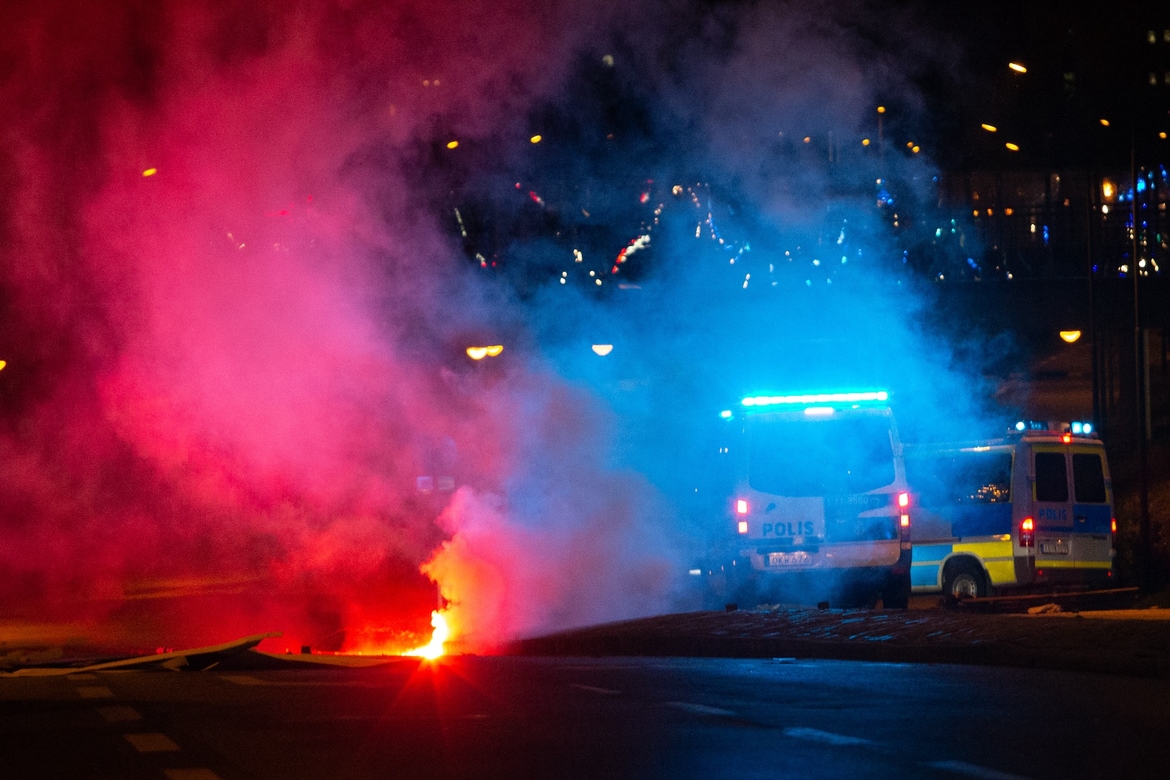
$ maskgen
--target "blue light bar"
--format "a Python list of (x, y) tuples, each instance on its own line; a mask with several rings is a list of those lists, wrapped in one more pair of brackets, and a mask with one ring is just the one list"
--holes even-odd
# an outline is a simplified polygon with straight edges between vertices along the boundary
[(729, 419), (733, 416), (731, 410), (724, 410), (720, 412), (720, 417), (724, 419)]
[(801, 406), (813, 406), (831, 404), (842, 404), (883, 403), (889, 400), (889, 394), (886, 390), (876, 391), (850, 392), (844, 393), (825, 393), (781, 396), (769, 396), (765, 395), (749, 396), (742, 399), (742, 406), (749, 407), (786, 406), (792, 407)]
[(1082, 434), (1087, 435), (1092, 433), (1093, 427), (1091, 423), (1087, 422), (1077, 422), (1075, 421), (1071, 423), (1071, 432), (1074, 434)]

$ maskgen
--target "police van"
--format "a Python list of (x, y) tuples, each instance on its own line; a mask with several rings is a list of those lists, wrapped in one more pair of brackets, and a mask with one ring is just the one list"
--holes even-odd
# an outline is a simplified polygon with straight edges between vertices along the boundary
[(1111, 483), (1104, 447), (1089, 422), (1058, 423), (1019, 421), (1005, 438), (957, 445), (906, 445), (905, 458), (906, 476), (916, 504), (911, 578), (913, 592), (940, 592), (952, 598), (978, 597), (1018, 589), (1105, 584), (1111, 581), (1116, 523), (1113, 513)]
[(735, 487), (729, 513), (732, 560), (730, 594), (739, 600), (759, 599), (776, 602), (822, 600), (841, 605), (874, 604), (880, 597), (886, 607), (906, 607), (910, 591), (910, 530), (909, 499), (897, 430), (886, 390), (747, 396), (735, 408), (721, 413), (732, 429), (727, 454), (735, 459)]

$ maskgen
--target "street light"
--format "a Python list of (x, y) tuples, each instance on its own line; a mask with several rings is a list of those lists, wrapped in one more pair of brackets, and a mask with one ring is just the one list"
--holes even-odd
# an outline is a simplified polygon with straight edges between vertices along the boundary
[(504, 348), (502, 345), (493, 345), (489, 346), (471, 346), (466, 349), (466, 353), (472, 360), (479, 361), (487, 357), (495, 357), (501, 354)]

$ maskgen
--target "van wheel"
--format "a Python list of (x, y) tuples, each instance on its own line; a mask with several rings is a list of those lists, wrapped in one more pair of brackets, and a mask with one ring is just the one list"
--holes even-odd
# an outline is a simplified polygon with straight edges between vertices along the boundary
[(960, 560), (949, 563), (944, 572), (943, 590), (944, 596), (955, 600), (980, 597), (985, 597), (987, 593), (987, 586), (985, 577), (977, 564), (969, 560)]

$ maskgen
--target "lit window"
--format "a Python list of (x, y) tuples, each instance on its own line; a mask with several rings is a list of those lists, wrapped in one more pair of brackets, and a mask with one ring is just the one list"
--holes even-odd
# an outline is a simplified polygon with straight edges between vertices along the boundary
[(1164, 83), (1169, 84), (1170, 84), (1170, 71), (1167, 71), (1164, 75)]
[(1163, 42), (1170, 42), (1170, 29), (1163, 29)]
[(1154, 44), (1156, 41), (1156, 34), (1154, 30), (1149, 30), (1147, 34), (1147, 39), (1150, 44)]
[(1152, 86), (1156, 86), (1158, 82), (1156, 73), (1150, 72), (1148, 75), (1148, 83)]

